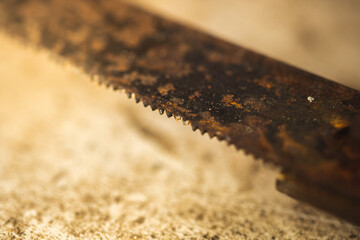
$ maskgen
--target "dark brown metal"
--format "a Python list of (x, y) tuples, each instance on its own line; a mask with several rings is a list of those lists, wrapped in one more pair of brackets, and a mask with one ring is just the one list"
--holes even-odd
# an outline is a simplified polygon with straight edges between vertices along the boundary
[[(173, 115), (189, 122), (192, 127), (235, 146), (265, 161), (281, 167), (287, 179), (294, 179), (295, 186), (306, 186), (304, 194), (308, 188), (309, 197), (300, 197), (280, 184), (288, 181), (279, 181), (279, 189), (318, 206), (322, 204), (325, 209), (356, 223), (360, 224), (360, 163), (359, 140), (360, 92), (306, 72), (240, 47), (155, 16), (115, 0), (100, 1), (26, 0), (1, 0), (0, 5), (0, 25), (3, 30), (33, 45), (42, 47), (82, 69), (100, 82), (118, 89), (124, 89), (129, 93), (134, 93), (137, 100), (161, 112), (165, 111), (168, 117)], [(335, 201), (326, 202), (329, 197)]]

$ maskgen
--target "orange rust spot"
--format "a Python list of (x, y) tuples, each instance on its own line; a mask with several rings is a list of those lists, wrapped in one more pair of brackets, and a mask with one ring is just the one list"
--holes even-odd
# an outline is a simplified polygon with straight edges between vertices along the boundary
[(256, 79), (255, 82), (256, 83), (260, 86), (264, 88), (269, 89), (274, 85), (270, 82), (269, 81), (267, 76), (265, 76), (259, 79)]
[(168, 103), (167, 101), (167, 105), (163, 105), (161, 106), (165, 109), (164, 110), (174, 113), (175, 112), (187, 113), (185, 114), (192, 116), (196, 116), (196, 114), (191, 114), (191, 110), (181, 107), (176, 103), (174, 102), (169, 101)]
[(215, 131), (220, 132), (223, 134), (224, 134), (229, 131), (229, 128), (224, 126), (215, 120), (215, 118), (211, 116), (212, 117), (205, 118), (207, 119), (200, 120), (198, 124), (201, 126), (208, 126), (214, 129)]
[(195, 100), (193, 99), (197, 98), (201, 96), (201, 93), (198, 91), (195, 91), (194, 94), (190, 95), (189, 98), (191, 100)]
[(350, 123), (346, 120), (342, 119), (338, 117), (336, 117), (330, 120), (330, 124), (334, 126), (334, 127), (339, 129), (347, 127), (349, 124)]
[(168, 84), (158, 87), (158, 89), (159, 93), (163, 96), (167, 95), (169, 91), (174, 91), (175, 89), (174, 85), (172, 83), (168, 83)]
[(233, 95), (225, 95), (222, 100), (223, 103), (227, 106), (234, 106), (238, 109), (242, 109), (244, 108), (241, 104), (236, 102), (233, 97)]

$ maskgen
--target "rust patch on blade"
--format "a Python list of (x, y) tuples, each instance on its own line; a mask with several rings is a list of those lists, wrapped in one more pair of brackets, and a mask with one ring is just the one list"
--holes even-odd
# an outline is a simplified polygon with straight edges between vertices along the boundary
[(163, 86), (158, 87), (158, 92), (163, 96), (167, 95), (170, 91), (172, 91), (176, 90), (173, 84), (172, 83), (168, 83)]
[(236, 101), (234, 100), (233, 95), (225, 95), (224, 97), (223, 95), (222, 102), (227, 106), (234, 106), (238, 109), (243, 109), (244, 107)]

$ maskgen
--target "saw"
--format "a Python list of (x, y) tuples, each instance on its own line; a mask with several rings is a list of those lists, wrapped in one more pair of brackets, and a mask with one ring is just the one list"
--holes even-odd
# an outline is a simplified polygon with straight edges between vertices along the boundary
[(51, 0), (1, 0), (0, 5), (0, 26), (1, 30), (31, 46), (40, 47), (89, 74), (91, 78), (116, 90), (122, 89), (145, 106), (191, 125), (192, 129), (219, 139), (281, 169), (276, 185), (279, 190), (299, 200), (307, 202), (356, 224), (360, 224), (360, 92), (262, 55), (128, 5), (117, 0), (79, 0), (75, 1)]

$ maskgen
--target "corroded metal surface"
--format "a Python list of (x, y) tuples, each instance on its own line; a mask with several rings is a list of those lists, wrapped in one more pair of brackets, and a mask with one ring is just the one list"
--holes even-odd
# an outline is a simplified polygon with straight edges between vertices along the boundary
[(1, 0), (0, 5), (0, 28), (32, 45), (42, 47), (82, 69), (100, 82), (117, 89), (125, 89), (130, 95), (135, 94), (136, 101), (141, 101), (147, 106), (188, 122), (192, 127), (235, 146), (267, 162), (280, 166), (285, 174), (316, 190), (327, 193), (321, 196), (339, 197), (328, 210), (341, 209), (344, 201), (354, 207), (350, 212), (344, 208), (345, 213), (340, 215), (355, 222), (360, 223), (360, 135), (359, 131), (360, 101), (360, 92), (346, 87), (237, 46), (136, 9), (114, 0), (102, 1), (72, 1), (52, 0), (48, 1), (34, 0)]

